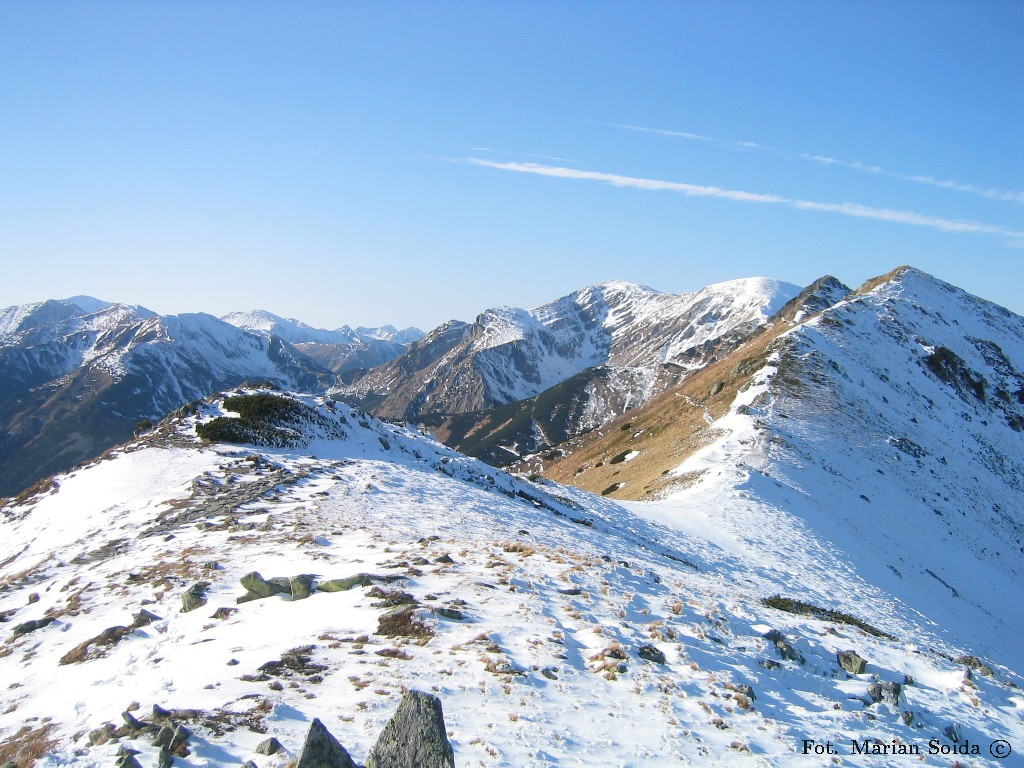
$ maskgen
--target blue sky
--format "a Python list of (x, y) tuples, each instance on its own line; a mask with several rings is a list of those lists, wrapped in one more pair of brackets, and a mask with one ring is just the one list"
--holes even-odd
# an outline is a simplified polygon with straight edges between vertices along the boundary
[(761, 2), (55, 2), (0, 2), (0, 306), (84, 293), (147, 306), (162, 313), (263, 308), (320, 326), (396, 324), (428, 327), (500, 304), (532, 306), (595, 282), (623, 278), (675, 293), (738, 277), (764, 275), (804, 284), (827, 272), (853, 285), (906, 262), (1024, 314), (1024, 3), (939, 1)]

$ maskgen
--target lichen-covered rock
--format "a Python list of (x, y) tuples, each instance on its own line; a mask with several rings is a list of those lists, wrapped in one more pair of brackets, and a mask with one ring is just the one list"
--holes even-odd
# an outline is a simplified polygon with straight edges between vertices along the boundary
[(169, 748), (172, 752), (180, 753), (187, 741), (192, 736), (191, 731), (184, 726), (179, 724), (175, 728), (170, 741)]
[(171, 751), (166, 747), (161, 747), (159, 751), (156, 763), (157, 768), (170, 768), (174, 762), (174, 757)]
[(153, 741), (153, 745), (159, 747), (164, 748), (169, 747), (173, 738), (175, 730), (173, 724), (164, 724), (156, 734)]
[(182, 612), (190, 612), (206, 604), (206, 590), (209, 585), (207, 582), (197, 582), (190, 587), (181, 597), (182, 603)]
[(411, 689), (403, 697), (395, 714), (387, 724), (367, 759), (366, 768), (454, 768), (454, 753), (448, 739), (440, 700), (435, 696)]
[(266, 580), (256, 570), (241, 577), (240, 581), (242, 586), (246, 588), (247, 592), (253, 595), (252, 599), (262, 599), (289, 591), (286, 587), (272, 580)]
[(306, 574), (301, 574), (290, 578), (290, 590), (293, 600), (301, 600), (309, 597), (312, 592), (313, 576)]
[(966, 666), (969, 670), (973, 670), (990, 677), (994, 677), (994, 673), (991, 667), (981, 659), (975, 656), (966, 655), (956, 658), (954, 663), (962, 664)]
[(353, 576), (323, 581), (318, 583), (316, 589), (322, 592), (334, 592), (347, 591), (357, 587), (368, 586), (381, 579), (373, 574), (364, 573), (360, 573)]
[(439, 616), (453, 620), (460, 621), (464, 619), (465, 617), (463, 612), (457, 609), (443, 606), (439, 606), (434, 608), (433, 607), (433, 612)]
[(134, 628), (140, 628), (148, 625), (154, 622), (162, 620), (161, 617), (143, 608), (138, 613), (133, 616), (133, 621), (131, 626)]
[(850, 674), (856, 675), (861, 674), (865, 671), (867, 662), (853, 650), (837, 651), (837, 660), (841, 668)]
[(346, 750), (326, 728), (319, 719), (314, 719), (311, 724), (296, 764), (295, 768), (357, 768)]

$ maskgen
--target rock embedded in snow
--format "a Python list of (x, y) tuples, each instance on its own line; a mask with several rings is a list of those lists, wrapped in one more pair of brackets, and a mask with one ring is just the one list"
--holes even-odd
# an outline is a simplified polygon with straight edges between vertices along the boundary
[(408, 690), (404, 695), (395, 714), (387, 724), (367, 759), (366, 768), (454, 768), (454, 752), (448, 740), (441, 702), (436, 696), (415, 690)]
[(264, 755), (272, 755), (284, 750), (283, 746), (277, 738), (270, 737), (259, 744), (255, 749), (256, 753)]
[(132, 626), (135, 628), (140, 628), (148, 625), (156, 621), (162, 620), (161, 617), (145, 609), (141, 609), (138, 613), (133, 616), (133, 621)]
[(274, 579), (268, 580), (264, 579), (258, 571), (253, 571), (241, 577), (240, 582), (247, 590), (247, 594), (237, 599), (239, 603), (258, 599), (262, 599), (287, 592), (287, 588), (278, 583)]
[(14, 627), (13, 632), (14, 637), (29, 633), (45, 627), (56, 620), (52, 617), (44, 617), (40, 619), (27, 621)]
[(182, 603), (182, 612), (185, 613), (195, 610), (205, 605), (207, 601), (205, 596), (206, 590), (209, 585), (209, 582), (197, 582), (190, 587), (181, 597)]
[(308, 731), (295, 768), (357, 768), (347, 751), (327, 729), (319, 719), (314, 718)]
[(649, 661), (660, 664), (666, 664), (666, 657), (664, 653), (655, 646), (648, 644), (644, 644), (637, 649), (637, 653), (640, 658)]
[(900, 683), (885, 681), (872, 683), (869, 687), (868, 693), (873, 703), (880, 703), (885, 702), (893, 704), (898, 704), (902, 688)]
[(793, 646), (785, 637), (782, 633), (776, 630), (772, 630), (763, 637), (773, 644), (780, 655), (784, 659), (798, 662), (801, 665), (805, 663), (805, 658), (802, 653)]
[(308, 598), (312, 594), (313, 576), (306, 574), (301, 574), (290, 578), (290, 590), (293, 600), (300, 600)]
[(375, 583), (390, 583), (400, 580), (400, 576), (384, 576), (366, 573), (359, 573), (354, 576), (329, 580), (317, 583), (316, 590), (323, 592), (339, 592), (351, 590), (356, 587), (369, 586)]
[(837, 660), (839, 664), (844, 670), (850, 674), (855, 675), (861, 674), (865, 671), (867, 662), (853, 650), (845, 650), (836, 652)]

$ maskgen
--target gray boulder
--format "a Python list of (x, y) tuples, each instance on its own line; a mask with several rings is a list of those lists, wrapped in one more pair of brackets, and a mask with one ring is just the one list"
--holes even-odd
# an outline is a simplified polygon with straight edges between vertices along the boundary
[(182, 605), (182, 612), (190, 612), (206, 604), (206, 590), (210, 584), (206, 582), (197, 582), (190, 587), (181, 595)]
[(284, 750), (283, 745), (275, 737), (270, 737), (262, 742), (257, 746), (255, 751), (259, 754), (266, 755), (272, 755)]
[(839, 664), (844, 670), (850, 674), (857, 675), (864, 673), (867, 662), (853, 650), (837, 651), (837, 660)]
[(795, 661), (801, 665), (805, 663), (805, 659), (801, 652), (790, 643), (781, 632), (773, 629), (763, 635), (763, 637), (773, 644), (783, 659)]
[(437, 697), (420, 691), (410, 690), (403, 697), (395, 714), (387, 724), (367, 759), (366, 768), (454, 768), (454, 753), (447, 737), (441, 702)]
[(326, 728), (319, 719), (314, 719), (311, 724), (296, 764), (294, 768), (357, 768), (346, 750)]

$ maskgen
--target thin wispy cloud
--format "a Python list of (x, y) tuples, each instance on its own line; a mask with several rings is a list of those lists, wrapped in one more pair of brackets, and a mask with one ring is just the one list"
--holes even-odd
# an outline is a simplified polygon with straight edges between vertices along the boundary
[(613, 127), (661, 136), (713, 143), (722, 146), (744, 149), (751, 149), (769, 152), (793, 159), (799, 159), (814, 162), (820, 165), (842, 167), (861, 172), (967, 194), (995, 200), (1024, 204), (1024, 192), (1018, 191), (987, 188), (951, 180), (944, 180), (928, 175), (903, 173), (856, 161), (849, 161), (831, 157), (793, 151), (755, 142), (730, 140), (687, 132), (652, 128), (623, 124), (611, 124)]
[(576, 162), (571, 160), (557, 156), (552, 155), (524, 153), (519, 153), (487, 147), (473, 147), (472, 152), (484, 152), (492, 154), (512, 155), (522, 157), (528, 157), (543, 160), (556, 162), (569, 163)]
[(848, 168), (862, 172), (926, 185), (934, 187), (978, 196), (990, 199), (1019, 203), (1024, 203), (1024, 192), (1019, 192), (994, 189), (989, 189), (950, 180), (944, 180), (925, 175), (907, 174), (888, 170), (878, 166), (857, 162), (851, 162), (829, 157), (801, 153), (798, 157), (826, 165), (832, 165)]
[(799, 210), (810, 210), (834, 213), (847, 216), (919, 226), (954, 233), (968, 233), (1003, 236), (1015, 241), (1024, 240), (1024, 232), (976, 221), (944, 218), (910, 211), (881, 208), (848, 202), (834, 203), (815, 201), (680, 182), (628, 176), (556, 166), (517, 162), (500, 162), (471, 157), (463, 160), (468, 163), (498, 170), (564, 179), (593, 181), (619, 187), (653, 191), (669, 191), (692, 197), (707, 197), (741, 202), (784, 206)]

